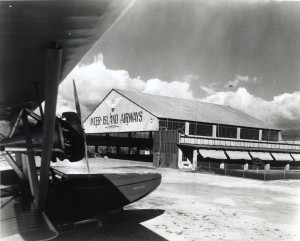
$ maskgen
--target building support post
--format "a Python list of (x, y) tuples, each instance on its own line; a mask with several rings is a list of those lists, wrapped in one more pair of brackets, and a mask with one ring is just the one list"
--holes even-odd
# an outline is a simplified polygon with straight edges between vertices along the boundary
[(262, 130), (260, 128), (259, 133), (259, 141), (262, 141)]
[(189, 122), (185, 122), (185, 135), (189, 135)]
[(290, 168), (290, 164), (286, 164), (286, 167), (285, 165), (284, 170), (289, 170)]
[(197, 150), (193, 150), (192, 166), (192, 170), (195, 171), (197, 170), (197, 157), (198, 151)]
[(240, 127), (237, 127), (237, 139), (239, 140), (240, 139), (241, 129)]
[(179, 147), (178, 149), (178, 168), (181, 169), (183, 168), (182, 157), (183, 159), (183, 153)]
[(270, 164), (265, 164), (264, 169), (264, 170), (269, 171), (270, 169)]
[(212, 137), (216, 138), (217, 136), (217, 125), (213, 125), (212, 133)]

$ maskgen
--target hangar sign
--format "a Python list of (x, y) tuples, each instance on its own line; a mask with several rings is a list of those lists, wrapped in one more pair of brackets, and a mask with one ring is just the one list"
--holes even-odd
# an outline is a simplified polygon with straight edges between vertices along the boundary
[(153, 131), (158, 130), (158, 119), (154, 116), (134, 103), (128, 99), (122, 96), (118, 92), (112, 91), (101, 103), (89, 117), (85, 120), (84, 124), (85, 132), (88, 133), (96, 133), (119, 132), (142, 131)]
[(143, 111), (139, 111), (139, 112), (126, 113), (118, 114), (114, 114), (110, 113), (110, 114), (105, 116), (95, 117), (90, 118), (90, 124), (91, 126), (104, 125), (110, 125), (115, 126), (119, 124), (127, 123), (142, 122), (143, 118)]

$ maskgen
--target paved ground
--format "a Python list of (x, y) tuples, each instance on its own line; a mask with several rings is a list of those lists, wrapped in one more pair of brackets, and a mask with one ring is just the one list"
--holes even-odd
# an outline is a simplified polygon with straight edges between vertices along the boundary
[[(102, 218), (103, 227), (96, 232), (75, 232), (70, 236), (62, 236), (62, 238), (71, 238), (95, 240), (225, 240), (300, 240), (300, 180), (271, 181), (267, 182), (233, 177), (190, 172), (164, 168), (152, 169), (151, 164), (104, 159), (95, 159), (90, 161), (92, 172), (110, 172), (118, 169), (129, 172), (142, 171), (146, 172), (151, 171), (160, 172), (163, 177), (162, 183), (158, 189), (145, 198), (131, 205), (127, 206), (123, 212), (112, 213)], [(83, 170), (84, 163), (78, 163), (78, 167), (72, 169)]]

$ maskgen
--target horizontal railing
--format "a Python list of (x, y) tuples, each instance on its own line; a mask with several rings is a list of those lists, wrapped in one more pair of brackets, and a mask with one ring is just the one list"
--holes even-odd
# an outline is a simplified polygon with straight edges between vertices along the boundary
[(194, 137), (180, 136), (179, 140), (179, 144), (194, 144), (199, 145), (218, 146), (235, 147), (256, 148), (274, 149), (299, 150), (300, 152), (300, 145), (294, 144), (288, 144), (280, 142), (276, 143), (272, 142), (273, 143), (267, 142), (269, 143), (256, 141), (236, 140), (232, 140), (217, 138), (210, 138)]

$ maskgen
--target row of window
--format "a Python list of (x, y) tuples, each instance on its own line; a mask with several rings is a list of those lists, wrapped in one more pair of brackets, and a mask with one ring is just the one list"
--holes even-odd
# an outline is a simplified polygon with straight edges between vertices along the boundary
[(101, 154), (117, 154), (134, 155), (138, 155), (136, 154), (143, 155), (151, 155), (153, 154), (151, 149), (149, 148), (138, 149), (137, 147), (118, 147), (118, 148), (115, 146), (98, 146), (98, 153)]
[(159, 120), (159, 125), (160, 129), (172, 130), (176, 130), (180, 131), (184, 133), (185, 126), (185, 122), (175, 121), (163, 120)]
[[(209, 136), (213, 136), (213, 124), (191, 123), (189, 125), (189, 135)], [(217, 137), (228, 138), (237, 138), (237, 128), (235, 127), (226, 126), (222, 125), (217, 125), (216, 135)], [(259, 129), (247, 128), (240, 128), (240, 139), (251, 140), (259, 140)], [(262, 130), (262, 140), (265, 141), (278, 141), (278, 131), (266, 130)]]
[(213, 130), (213, 125), (208, 124), (204, 124), (196, 123), (198, 124), (192, 123), (190, 123), (189, 128), (189, 133), (192, 135), (208, 136), (212, 136)]
[(97, 136), (107, 137), (118, 138), (125, 138), (142, 139), (147, 139), (152, 138), (153, 134), (152, 132), (114, 132), (112, 133), (104, 133), (90, 134), (88, 135)]
[[(189, 123), (189, 135), (206, 136), (213, 136), (213, 124), (193, 123)], [(123, 138), (144, 139), (150, 139), (154, 136), (152, 132), (130, 132), (122, 133), (117, 133), (101, 134), (103, 135), (116, 138)], [(226, 138), (230, 138), (237, 139), (237, 128), (228, 126), (221, 125), (217, 125), (216, 137)], [(185, 126), (184, 122), (175, 121), (159, 120), (160, 129), (173, 130), (177, 130), (184, 133)], [(240, 139), (249, 140), (259, 140), (259, 129), (247, 128), (240, 128)], [(270, 130), (262, 130), (262, 141), (278, 141), (278, 131)]]
[(278, 141), (278, 131), (266, 130), (262, 130), (262, 140), (265, 141), (276, 141), (274, 142)]

